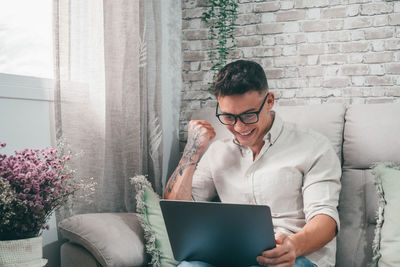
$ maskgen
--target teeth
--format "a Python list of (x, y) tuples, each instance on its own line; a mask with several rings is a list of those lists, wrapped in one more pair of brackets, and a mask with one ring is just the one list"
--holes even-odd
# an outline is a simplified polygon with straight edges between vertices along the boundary
[(252, 131), (248, 131), (250, 132), (242, 133), (238, 133), (243, 136), (249, 135)]

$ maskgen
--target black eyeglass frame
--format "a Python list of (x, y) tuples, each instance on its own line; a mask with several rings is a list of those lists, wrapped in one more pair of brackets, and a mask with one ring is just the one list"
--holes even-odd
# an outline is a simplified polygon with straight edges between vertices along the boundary
[[(259, 120), (259, 114), (262, 110), (268, 97), (269, 93), (270, 92), (268, 92), (265, 97), (261, 106), (258, 111), (254, 112), (245, 112), (237, 115), (229, 113), (218, 113), (218, 110), (219, 104), (217, 101), (216, 112), (216, 116), (221, 123), (225, 125), (230, 125), (232, 126), (236, 124), (237, 122), (238, 117), (242, 123), (245, 124), (254, 124), (258, 122)], [(243, 120), (241, 116), (245, 114), (247, 115), (251, 114), (255, 114), (257, 118), (257, 119), (255, 122), (247, 123)], [(233, 116), (235, 120), (234, 121), (233, 123), (225, 123), (221, 120), (220, 116), (222, 116), (225, 115)]]

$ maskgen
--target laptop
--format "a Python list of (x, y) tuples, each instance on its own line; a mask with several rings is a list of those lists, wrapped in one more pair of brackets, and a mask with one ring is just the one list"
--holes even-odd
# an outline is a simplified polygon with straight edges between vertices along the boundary
[(264, 251), (275, 247), (275, 240), (270, 208), (264, 205), (233, 204), (212, 202), (196, 202), (169, 200), (161, 200), (160, 204), (171, 246), (174, 256), (177, 261), (203, 261), (218, 266), (246, 266), (257, 265), (256, 257), (260, 255)]

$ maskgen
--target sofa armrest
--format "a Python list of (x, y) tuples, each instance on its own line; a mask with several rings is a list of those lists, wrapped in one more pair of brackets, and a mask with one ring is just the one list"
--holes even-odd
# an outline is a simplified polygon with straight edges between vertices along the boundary
[(58, 226), (63, 237), (74, 243), (76, 243), (88, 250), (102, 266), (143, 266), (146, 262), (146, 256), (144, 247), (143, 232), (138, 218), (135, 213), (95, 213), (93, 214), (87, 214), (75, 215), (60, 222)]
[(61, 260), (61, 267), (74, 267), (78, 266), (93, 267), (101, 267), (101, 266), (91, 253), (86, 250), (86, 249), (79, 245), (71, 242), (66, 242), (61, 245), (61, 254), (60, 252)]

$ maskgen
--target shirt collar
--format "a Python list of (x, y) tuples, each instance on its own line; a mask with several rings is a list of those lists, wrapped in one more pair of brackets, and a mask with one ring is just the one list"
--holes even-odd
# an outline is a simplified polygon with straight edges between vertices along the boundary
[(273, 118), (273, 122), (271, 127), (267, 134), (263, 137), (264, 141), (268, 141), (270, 144), (274, 144), (277, 139), (281, 133), (283, 128), (283, 121), (280, 116), (277, 115), (275, 111), (270, 111)]

